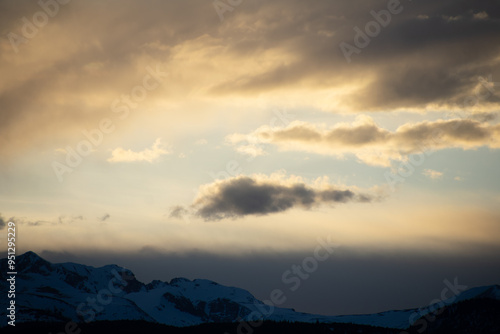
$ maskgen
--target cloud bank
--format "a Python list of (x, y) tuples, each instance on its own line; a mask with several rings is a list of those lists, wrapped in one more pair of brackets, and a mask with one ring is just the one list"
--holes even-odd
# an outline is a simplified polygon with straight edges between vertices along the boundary
[(394, 131), (389, 131), (378, 126), (370, 117), (361, 116), (352, 124), (338, 124), (330, 129), (303, 122), (293, 122), (286, 127), (280, 128), (263, 126), (249, 134), (234, 134), (227, 137), (226, 141), (236, 146), (236, 151), (243, 152), (237, 148), (243, 143), (260, 144), (272, 144), (283, 150), (291, 150), (309, 152), (327, 155), (335, 155), (354, 154), (361, 161), (371, 165), (390, 166), (392, 160), (403, 160), (405, 155), (418, 152), (450, 148), (472, 149), (483, 146), (496, 149), (500, 148), (500, 124), (493, 124), (483, 123), (473, 119), (459, 119), (427, 121), (416, 123), (408, 123), (400, 126)]
[[(143, 116), (150, 117), (155, 106), (160, 113), (168, 113), (169, 106), (185, 99), (235, 97), (253, 99), (258, 95), (264, 98), (276, 96), (329, 111), (424, 110), (453, 109), (473, 106), (477, 109), (498, 110), (500, 98), (490, 92), (494, 82), (500, 81), (500, 10), (494, 1), (483, 0), (460, 2), (450, 0), (401, 2), (402, 9), (360, 53), (352, 55), (352, 62), (348, 64), (339, 46), (343, 42), (353, 44), (356, 34), (355, 28), (364, 29), (367, 23), (374, 20), (370, 12), (387, 8), (387, 0), (365, 1), (280, 0), (271, 2), (260, 0), (243, 3), (225, 14), (221, 23), (211, 1), (194, 0), (190, 3), (147, 0), (140, 3), (124, 0), (119, 7), (114, 1), (90, 1), (60, 5), (59, 12), (26, 43), (17, 45), (7, 38), (9, 33), (22, 34), (24, 17), (30, 20), (42, 8), (34, 1), (2, 1), (0, 5), (0, 28), (4, 36), (0, 42), (0, 106), (0, 153), (16, 155), (39, 146), (61, 147), (81, 139), (81, 130), (94, 128), (103, 117), (114, 117), (111, 107), (114, 100), (130, 93), (132, 88), (141, 83), (148, 67), (162, 62), (173, 80), (167, 80), (140, 104)], [(179, 115), (170, 118), (166, 128), (179, 127)], [(195, 108), (185, 108), (186, 117), (197, 117)], [(486, 84), (479, 78), (490, 78)]]

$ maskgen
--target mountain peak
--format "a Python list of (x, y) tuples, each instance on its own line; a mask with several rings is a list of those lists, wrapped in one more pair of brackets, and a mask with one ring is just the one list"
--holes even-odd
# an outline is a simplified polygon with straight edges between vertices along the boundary
[(28, 251), (23, 254), (19, 256), (32, 256), (39, 257), (38, 254), (34, 253), (36, 252), (30, 251)]
[(492, 285), (485, 288), (487, 288), (485, 292), (478, 297), (480, 297), (489, 299), (493, 299), (500, 300), (500, 285)]
[(188, 279), (183, 277), (176, 277), (178, 278), (174, 278), (168, 283), (171, 285), (176, 285), (181, 283), (190, 282), (192, 282)]
[(39, 256), (39, 255), (32, 251), (28, 251), (21, 255), (17, 256), (18, 262), (24, 262), (35, 263), (39, 261), (45, 261), (44, 259)]
[(43, 274), (47, 272), (51, 266), (50, 262), (47, 261), (39, 256), (39, 255), (32, 251), (28, 251), (21, 255), (17, 256), (16, 263), (16, 268), (18, 272), (23, 272), (27, 270), (36, 271)]

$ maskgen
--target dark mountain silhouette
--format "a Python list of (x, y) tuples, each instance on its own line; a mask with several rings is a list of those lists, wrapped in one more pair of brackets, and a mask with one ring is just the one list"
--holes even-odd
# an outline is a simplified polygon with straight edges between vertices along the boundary
[[(16, 330), (30, 331), (35, 328), (38, 333), (44, 326), (60, 333), (68, 325), (94, 333), (120, 329), (120, 333), (145, 332), (141, 328), (150, 328), (150, 333), (158, 332), (187, 333), (199, 331), (225, 333), (237, 332), (249, 333), (257, 330), (261, 333), (273, 332), (350, 333), (500, 333), (500, 289), (499, 285), (472, 288), (438, 304), (418, 309), (388, 311), (376, 314), (335, 316), (325, 316), (302, 313), (289, 309), (268, 306), (247, 291), (239, 288), (223, 286), (209, 280), (176, 278), (169, 282), (155, 281), (145, 284), (137, 280), (131, 271), (116, 265), (108, 265), (97, 268), (74, 263), (53, 264), (43, 259), (32, 251), (17, 257), (16, 298)], [(7, 259), (0, 259), (0, 288), (8, 292)], [(6, 305), (1, 306), (3, 322), (0, 326), (7, 326)], [(9, 326), (5, 330), (14, 330)]]

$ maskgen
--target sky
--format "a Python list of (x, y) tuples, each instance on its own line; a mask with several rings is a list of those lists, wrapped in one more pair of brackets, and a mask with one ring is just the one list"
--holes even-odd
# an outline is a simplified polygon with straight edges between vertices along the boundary
[[(244, 288), (264, 300), (275, 287), (288, 291), (284, 306), (320, 314), (353, 314), (422, 306), (439, 297), (445, 281), (457, 281), (470, 287), (500, 283), (500, 179), (497, 174), (500, 166), (500, 8), (496, 1), (403, 1), (276, 0), (105, 1), (49, 0), (38, 2), (1, 0), (0, 9), (0, 237), (6, 239), (6, 222), (16, 222), (16, 253), (32, 250), (53, 262), (74, 261), (96, 266), (115, 262), (130, 269), (144, 282), (180, 277), (212, 279), (222, 284)], [(292, 266), (305, 264), (328, 239), (336, 249), (316, 265), (293, 292), (283, 276)]]

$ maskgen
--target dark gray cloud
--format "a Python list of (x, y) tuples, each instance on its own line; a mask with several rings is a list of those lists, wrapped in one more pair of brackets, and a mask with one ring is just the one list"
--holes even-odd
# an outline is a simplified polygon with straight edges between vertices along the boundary
[(76, 216), (70, 216), (70, 217), (62, 215), (54, 219), (48, 220), (32, 219), (27, 217), (19, 216), (15, 216), (11, 217), (7, 220), (0, 215), (0, 230), (4, 227), (7, 222), (11, 221), (18, 225), (33, 226), (52, 225), (56, 225), (73, 223), (76, 221), (81, 221), (85, 219), (82, 215)]
[[(335, 89), (343, 82), (355, 84), (362, 80), (363, 84), (350, 93), (339, 98), (342, 105), (360, 110), (410, 108), (421, 108), (431, 105), (461, 105), (477, 85), (479, 76), (492, 75), (494, 80), (500, 76), (496, 60), (500, 52), (500, 46), (493, 41), (500, 39), (500, 12), (490, 1), (439, 1), (401, 2), (402, 11), (392, 16), (387, 26), (380, 29), (380, 33), (370, 39), (368, 45), (360, 49), (361, 53), (352, 55), (348, 64), (339, 46), (343, 41), (354, 46), (355, 26), (364, 31), (367, 23), (376, 19), (369, 12), (386, 10), (388, 1), (377, 1), (324, 2), (310, 1), (305, 8), (293, 1), (286, 7), (291, 11), (300, 10), (300, 15), (278, 18), (263, 13), (272, 11), (272, 4), (254, 13), (260, 19), (253, 24), (262, 29), (249, 33), (253, 39), (261, 42), (260, 46), (265, 45), (264, 39), (268, 39), (283, 48), (287, 48), (295, 55), (294, 61), (262, 73), (255, 73), (231, 79), (215, 88), (223, 92), (246, 91), (250, 93), (285, 87), (307, 82), (315, 82), (318, 87)], [(492, 96), (480, 103), (498, 105), (499, 96)], [(251, 15), (247, 15), (250, 26)]]
[(498, 113), (478, 113), (471, 116), (472, 119), (482, 123), (485, 122), (489, 122), (494, 120), (498, 118)]
[(0, 215), (0, 230), (4, 229), (7, 223), (6, 222), (4, 218)]
[(188, 215), (188, 211), (185, 207), (178, 205), (177, 205), (170, 208), (169, 218), (171, 218), (182, 219), (187, 213)]
[(39, 220), (35, 221), (29, 220), (25, 218), (15, 217), (10, 217), (9, 219), (5, 219), (0, 213), (0, 230), (5, 228), (6, 227), (8, 222), (12, 222), (18, 225), (39, 226), (47, 222)]
[(98, 217), (99, 222), (100, 221), (103, 222), (110, 218), (110, 215), (107, 213), (103, 215), (104, 216)]
[(58, 223), (61, 224), (69, 224), (73, 223), (77, 221), (81, 221), (87, 219), (82, 215), (74, 215), (70, 216), (62, 215), (58, 217)]
[(283, 183), (272, 180), (261, 180), (246, 176), (241, 176), (214, 183), (205, 187), (193, 204), (197, 214), (206, 220), (216, 220), (241, 217), (249, 215), (265, 215), (284, 211), (294, 208), (308, 209), (323, 204), (330, 204), (352, 202), (367, 202), (375, 199), (370, 195), (356, 193), (351, 190), (343, 190), (330, 187), (326, 189), (316, 189), (303, 183)]

